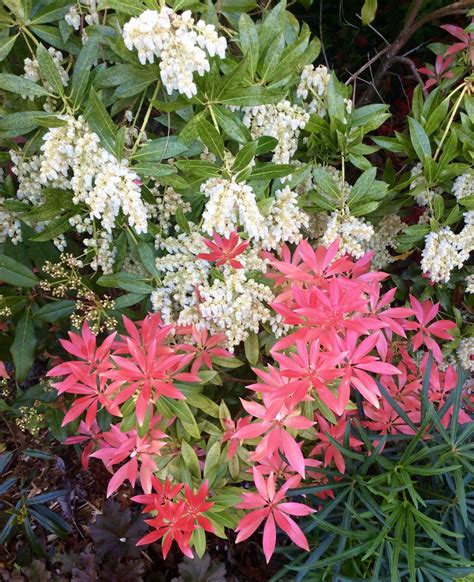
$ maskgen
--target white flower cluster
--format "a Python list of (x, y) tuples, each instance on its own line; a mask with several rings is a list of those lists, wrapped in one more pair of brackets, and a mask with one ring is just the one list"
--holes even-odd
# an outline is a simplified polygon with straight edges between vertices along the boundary
[(269, 287), (246, 277), (244, 269), (230, 271), (224, 274), (224, 280), (216, 279), (211, 286), (203, 287), (200, 291), (203, 300), (198, 306), (200, 315), (204, 320), (211, 332), (225, 331), (230, 346), (236, 345), (245, 340), (250, 331), (258, 332), (260, 324), (270, 320), (271, 313), (264, 303), (269, 303), (275, 298)]
[(93, 258), (90, 264), (91, 268), (95, 270), (102, 269), (104, 274), (109, 274), (113, 272), (113, 268), (117, 251), (116, 247), (113, 246), (113, 237), (112, 233), (100, 229), (95, 235), (90, 238), (86, 238), (82, 241), (86, 247), (93, 250)]
[(201, 185), (201, 191), (208, 199), (203, 215), (203, 230), (211, 236), (214, 231), (227, 236), (240, 224), (250, 237), (257, 240), (264, 239), (267, 234), (267, 230), (264, 219), (257, 205), (254, 191), (249, 185), (221, 178), (211, 178)]
[(398, 243), (397, 236), (407, 227), (402, 222), (398, 215), (393, 214), (383, 217), (375, 228), (374, 235), (370, 243), (370, 247), (374, 252), (374, 256), (372, 262), (373, 269), (378, 270), (382, 269), (395, 260), (388, 250), (389, 248), (393, 250), (397, 247)]
[(16, 214), (8, 209), (1, 206), (5, 202), (5, 197), (0, 197), (0, 244), (5, 243), (7, 239), (10, 239), (13, 244), (15, 245), (22, 241), (21, 224)]
[[(24, 157), (14, 150), (10, 150), (9, 155), (13, 164), (11, 172), (17, 176), (18, 184), (16, 195), (18, 199), (33, 205), (38, 205), (44, 202), (44, 198), (42, 192), (42, 188), (40, 180), (40, 170), (41, 160), (39, 156), (35, 155), (28, 159)], [(56, 183), (51, 185), (56, 187)]]
[(422, 163), (417, 163), (411, 170), (411, 174), (412, 180), (409, 187), (410, 190), (417, 190), (415, 199), (420, 206), (428, 206), (433, 198), (434, 194), (442, 192), (441, 188), (436, 188), (432, 191), (428, 186), (427, 180), (423, 174)]
[(309, 120), (309, 115), (304, 109), (297, 105), (292, 105), (288, 100), (284, 100), (275, 105), (271, 104), (245, 108), (244, 109), (243, 123), (250, 129), (252, 137), (256, 139), (263, 136), (271, 136), (278, 140), (272, 160), (276, 164), (288, 164), (297, 149), (300, 130), (304, 128)]
[(43, 138), (42, 153), (40, 164), (40, 182), (45, 185), (53, 182), (61, 187), (73, 189), (75, 204), (84, 203), (89, 207), (90, 217), (99, 219), (103, 228), (110, 233), (121, 210), (128, 218), (129, 225), (134, 227), (138, 233), (147, 231), (147, 210), (141, 198), (140, 177), (128, 168), (126, 160), (119, 161), (100, 145), (99, 137), (91, 131), (82, 116), (77, 119), (65, 115), (66, 125), (50, 129)]
[(196, 24), (189, 10), (177, 15), (170, 7), (162, 6), (160, 12), (153, 10), (146, 10), (138, 17), (133, 17), (124, 25), (123, 32), (124, 43), (129, 50), (137, 49), (140, 62), (144, 64), (148, 61), (153, 64), (155, 56), (160, 58), (160, 64), (161, 78), (169, 94), (176, 90), (190, 98), (197, 93), (197, 87), (193, 80), (193, 73), (197, 72), (200, 76), (211, 69), (206, 52), (212, 57), (216, 55), (224, 59), (227, 44), (225, 38), (218, 36), (214, 26), (206, 23), (200, 19)]
[(309, 224), (309, 216), (298, 207), (298, 195), (287, 186), (282, 190), (276, 190), (275, 194), (275, 198), (265, 219), (267, 234), (262, 242), (263, 247), (267, 249), (276, 249), (281, 242), (287, 242), (296, 243), (300, 241), (302, 237), (301, 231), (303, 227), (307, 228)]
[[(81, 5), (87, 9), (87, 13), (84, 18), (85, 22), (89, 25), (99, 24), (99, 16), (97, 8), (97, 0), (81, 0)], [(74, 30), (79, 30), (81, 23), (81, 15), (78, 10), (77, 5), (73, 5), (66, 14), (64, 18), (65, 18), (66, 23), (74, 28)]]
[(340, 244), (339, 255), (349, 254), (355, 258), (361, 258), (370, 248), (370, 244), (374, 235), (374, 229), (372, 225), (349, 214), (338, 212), (333, 212), (330, 216), (324, 233), (321, 240), (322, 246), (328, 246), (338, 238)]
[(457, 200), (470, 196), (474, 195), (474, 173), (466, 173), (456, 178), (453, 184), (452, 191)]
[(320, 65), (315, 68), (314, 65), (306, 65), (302, 72), (296, 94), (298, 98), (306, 100), (309, 96), (312, 98), (308, 105), (308, 112), (323, 117), (327, 114), (326, 105), (326, 101), (327, 89), (330, 77), (328, 69), (324, 65)]
[[(24, 58), (24, 78), (34, 82), (41, 80), (40, 68), (37, 59)], [(51, 47), (47, 50), (51, 56), (53, 61), (56, 66), (60, 76), (63, 86), (68, 86), (69, 77), (68, 73), (62, 65), (63, 55), (60, 51)], [(54, 89), (47, 81), (43, 80), (43, 84), (44, 88), (54, 94)], [(23, 99), (27, 97), (32, 100), (34, 99), (34, 95), (22, 95)]]
[(162, 274), (160, 288), (155, 291), (151, 297), (153, 309), (161, 312), (163, 319), (166, 323), (177, 322), (183, 310), (191, 311), (195, 310), (197, 301), (196, 289), (207, 283), (209, 273), (211, 265), (206, 261), (197, 259), (196, 255), (202, 252), (206, 252), (207, 247), (203, 243), (201, 234), (195, 228), (190, 235), (182, 233), (175, 237), (162, 238), (158, 236), (154, 245), (160, 250), (164, 250), (166, 255), (156, 259), (156, 267)]
[(473, 213), (466, 213), (466, 225), (460, 233), (456, 234), (448, 227), (444, 227), (437, 232), (430, 232), (425, 238), (425, 246), (422, 253), (422, 259), (421, 263), (422, 271), (429, 274), (430, 278), (433, 282), (448, 282), (452, 271), (457, 268), (461, 269), (464, 263), (469, 257), (469, 255), (474, 249), (473, 237), (474, 233), (472, 218), (468, 216)]
[(430, 232), (425, 238), (425, 246), (422, 252), (421, 268), (424, 273), (429, 273), (430, 279), (434, 282), (444, 281), (448, 282), (450, 278), (452, 270), (456, 268), (462, 268), (463, 264), (459, 254), (456, 236), (449, 227), (444, 227), (438, 232)]
[(462, 367), (466, 370), (474, 374), (474, 336), (461, 339), (459, 346), (457, 349), (457, 356)]
[(222, 277), (209, 282), (212, 264), (205, 260), (198, 259), (197, 254), (209, 251), (204, 244), (202, 236), (195, 225), (190, 225), (192, 229), (190, 234), (182, 233), (175, 237), (162, 238), (157, 236), (155, 246), (168, 254), (156, 259), (156, 267), (162, 274), (159, 288), (153, 292), (151, 298), (153, 309), (161, 312), (165, 322), (173, 322), (182, 325), (194, 324), (208, 329), (213, 332), (226, 332), (230, 348), (246, 338), (250, 331), (257, 331), (260, 322), (270, 321), (270, 310), (263, 304), (273, 300), (274, 296), (270, 288), (248, 277), (246, 272), (250, 270), (266, 271), (267, 265), (254, 248), (248, 248), (238, 259), (244, 264), (244, 269), (235, 269), (226, 265), (220, 268)]

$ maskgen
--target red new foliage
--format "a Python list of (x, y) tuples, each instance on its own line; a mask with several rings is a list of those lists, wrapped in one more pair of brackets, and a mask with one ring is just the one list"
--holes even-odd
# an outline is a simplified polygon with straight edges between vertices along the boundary
[[(303, 478), (308, 485), (328, 483), (320, 467), (332, 466), (344, 474), (346, 463), (338, 444), (348, 446), (360, 454), (368, 453), (362, 441), (350, 433), (354, 419), (375, 435), (375, 444), (386, 434), (412, 434), (421, 417), (421, 392), (430, 351), (438, 364), (444, 360), (439, 340), (451, 340), (455, 323), (439, 318), (439, 305), (410, 296), (410, 306), (391, 307), (396, 290), (381, 292), (386, 273), (370, 271), (370, 254), (357, 261), (347, 256), (338, 257), (338, 243), (315, 250), (303, 240), (293, 252), (284, 245), (280, 259), (268, 254), (276, 296), (272, 306), (289, 330), (267, 353), (266, 364), (253, 368), (258, 381), (247, 385), (248, 397), (241, 399), (242, 413), (231, 418), (226, 406), (220, 430), (210, 417), (199, 441), (174, 429), (175, 414), (168, 405), (186, 398), (179, 383), (200, 381), (199, 370), (213, 367), (212, 357), (229, 358), (223, 334), (209, 335), (208, 331), (164, 325), (157, 313), (136, 324), (125, 318), (125, 335), (111, 335), (97, 348), (96, 338), (85, 324), (81, 335), (72, 334), (62, 345), (75, 359), (58, 364), (48, 374), (63, 377), (55, 386), (59, 392), (78, 396), (64, 418), (64, 425), (86, 413), (77, 435), (66, 440), (69, 444), (86, 443), (82, 461), (86, 468), (91, 457), (100, 459), (112, 474), (106, 494), (110, 495), (127, 480), (134, 486), (138, 476), (144, 494), (133, 497), (153, 517), (146, 521), (154, 529), (139, 542), (144, 545), (161, 539), (164, 557), (175, 540), (181, 551), (192, 558), (192, 547), (202, 546), (204, 532), (216, 532), (218, 513), (226, 526), (236, 525), (237, 542), (247, 539), (264, 523), (263, 549), (268, 562), (275, 548), (277, 525), (298, 547), (307, 548), (305, 536), (291, 516), (307, 516), (317, 509), (305, 504), (284, 501), (288, 490), (297, 488)], [(457, 383), (457, 371), (451, 366), (433, 367), (427, 380), (428, 398), (442, 414), (441, 422), (447, 425), (454, 409), (443, 406)], [(225, 499), (226, 489), (232, 478), (239, 482), (253, 478), (257, 492), (243, 492), (241, 502), (236, 505), (234, 488), (226, 508), (207, 498)], [(208, 256), (208, 260), (234, 260), (243, 245), (234, 236), (225, 241), (214, 238), (224, 249), (222, 255)], [(116, 417), (127, 416), (126, 426), (115, 424), (101, 433), (95, 419), (100, 408)], [(201, 457), (220, 446), (213, 479), (200, 482), (198, 475), (209, 470), (209, 461)], [(189, 465), (180, 480), (169, 466), (181, 453), (180, 448), (189, 437), (183, 457)], [(470, 419), (462, 408), (457, 413), (462, 424)], [(237, 524), (234, 507), (247, 512)], [(329, 486), (317, 494), (322, 497), (334, 496)], [(196, 481), (202, 485), (193, 491)]]
[(236, 257), (243, 253), (249, 246), (249, 241), (242, 241), (236, 231), (231, 233), (229, 237), (223, 237), (214, 231), (213, 238), (214, 242), (204, 238), (203, 241), (205, 244), (211, 251), (210, 253), (200, 253), (197, 257), (209, 261), (216, 261), (216, 265), (219, 266), (223, 265), (228, 262), (230, 266), (236, 269), (244, 268), (243, 264), (239, 261), (236, 260)]
[(136, 502), (144, 504), (146, 512), (156, 511), (156, 517), (144, 521), (155, 529), (139, 541), (137, 545), (144, 545), (162, 539), (162, 552), (165, 559), (174, 540), (186, 556), (193, 558), (193, 554), (189, 544), (193, 533), (200, 528), (213, 534), (215, 528), (205, 514), (215, 504), (207, 500), (209, 489), (208, 481), (205, 481), (197, 491), (193, 491), (188, 485), (184, 484), (184, 495), (182, 492), (183, 484), (172, 485), (166, 480), (164, 485), (154, 477), (152, 486), (156, 493), (145, 495), (139, 495), (132, 498)]

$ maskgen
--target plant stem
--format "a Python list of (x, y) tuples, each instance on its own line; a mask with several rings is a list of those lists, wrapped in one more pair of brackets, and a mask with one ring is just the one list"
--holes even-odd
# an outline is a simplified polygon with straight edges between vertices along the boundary
[(156, 85), (148, 107), (144, 117), (144, 119), (136, 140), (133, 146), (130, 156), (132, 158), (140, 142), (142, 136), (145, 131), (147, 125), (153, 108), (153, 102), (157, 95), (160, 88), (161, 83), (158, 81)]
[(448, 134), (452, 124), (455, 116), (465, 94), (469, 86), (464, 85), (463, 89), (460, 94), (454, 106), (450, 116), (448, 122), (436, 151), (433, 159), (436, 160), (441, 150), (443, 144)]

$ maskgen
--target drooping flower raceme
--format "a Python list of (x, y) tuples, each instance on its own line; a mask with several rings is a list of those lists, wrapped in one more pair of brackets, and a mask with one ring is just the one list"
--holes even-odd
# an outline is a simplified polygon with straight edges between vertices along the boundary
[(91, 131), (82, 116), (76, 119), (70, 116), (64, 116), (65, 125), (50, 129), (43, 138), (42, 151), (40, 162), (40, 180), (45, 185), (60, 183), (61, 187), (73, 190), (74, 196), (73, 201), (77, 204), (83, 203), (88, 206), (91, 217), (99, 219), (104, 230), (110, 232), (120, 211), (127, 215), (129, 224), (139, 232), (147, 232), (147, 210), (141, 198), (139, 176), (129, 169), (125, 160), (119, 161), (100, 145), (100, 137)]
[(292, 105), (287, 99), (274, 105), (273, 104), (244, 108), (243, 122), (249, 128), (254, 139), (264, 136), (270, 136), (276, 138), (278, 142), (272, 159), (273, 163), (280, 164), (288, 164), (298, 148), (298, 138), (301, 130), (305, 127), (309, 120), (309, 115), (304, 109), (297, 105)]
[(133, 17), (124, 25), (123, 32), (124, 43), (129, 50), (137, 49), (140, 62), (144, 64), (148, 61), (153, 64), (155, 56), (160, 58), (160, 65), (161, 78), (166, 89), (169, 94), (176, 90), (190, 98), (198, 92), (192, 76), (195, 71), (201, 76), (210, 69), (208, 54), (212, 57), (216, 55), (224, 59), (227, 44), (225, 38), (218, 35), (213, 25), (207, 24), (200, 19), (196, 24), (188, 10), (179, 15), (167, 6), (162, 6), (160, 12), (153, 10), (146, 10), (138, 17)]
[(203, 215), (203, 230), (210, 235), (215, 231), (219, 234), (229, 236), (240, 224), (252, 239), (264, 239), (268, 232), (263, 217), (258, 208), (253, 189), (247, 184), (221, 178), (211, 178), (201, 185), (201, 192), (208, 198)]
[(342, 255), (347, 253), (355, 258), (361, 258), (370, 248), (370, 244), (374, 235), (374, 229), (372, 225), (362, 219), (357, 218), (349, 214), (333, 212), (330, 216), (320, 243), (326, 246), (338, 240), (340, 241), (340, 254)]
[(309, 113), (314, 113), (321, 117), (325, 117), (327, 105), (326, 99), (327, 89), (330, 78), (330, 74), (328, 70), (324, 65), (320, 65), (315, 68), (314, 65), (306, 65), (301, 74), (300, 82), (297, 89), (296, 95), (300, 98), (309, 101), (308, 109)]

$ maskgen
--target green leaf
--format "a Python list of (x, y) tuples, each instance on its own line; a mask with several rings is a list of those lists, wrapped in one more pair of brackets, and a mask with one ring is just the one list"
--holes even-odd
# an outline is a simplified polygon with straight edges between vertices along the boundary
[(257, 142), (250, 142), (243, 146), (239, 151), (236, 156), (231, 170), (233, 174), (235, 174), (247, 168), (254, 158), (256, 154), (257, 148)]
[(252, 10), (256, 8), (257, 4), (256, 0), (222, 0), (220, 6), (220, 10), (225, 13), (244, 13)]
[(64, 88), (58, 68), (52, 57), (46, 48), (40, 44), (37, 49), (36, 56), (40, 71), (41, 77), (50, 84), (58, 95), (64, 95)]
[(152, 247), (148, 244), (144, 242), (139, 242), (137, 245), (137, 249), (140, 260), (143, 265), (150, 274), (154, 277), (159, 277), (159, 273), (156, 267), (156, 259), (155, 254)]
[(40, 2), (36, 3), (40, 6), (40, 9), (32, 14), (31, 21), (34, 24), (48, 24), (46, 23), (57, 21), (63, 18), (70, 8), (70, 3), (63, 0), (56, 0), (44, 3)]
[(88, 83), (90, 75), (90, 70), (98, 55), (99, 45), (99, 39), (96, 37), (90, 37), (84, 45), (76, 61), (71, 81), (71, 89), (70, 96), (75, 106), (81, 103), (86, 93)]
[(17, 261), (5, 255), (0, 255), (0, 282), (8, 283), (9, 284), (20, 287), (33, 287), (39, 283), (39, 280), (31, 270)]
[(18, 32), (15, 36), (7, 37), (0, 39), (0, 61), (4, 60), (8, 55), (12, 49), (18, 36)]
[(159, 408), (161, 400), (165, 401), (166, 406), (171, 410), (174, 415), (178, 417), (187, 433), (191, 436), (196, 438), (200, 438), (200, 431), (194, 416), (186, 402), (183, 400), (176, 400), (162, 396), (157, 402), (157, 407)]
[(92, 130), (99, 135), (102, 144), (110, 153), (114, 154), (114, 148), (116, 127), (109, 115), (102, 101), (93, 87), (91, 87), (85, 113), (88, 122)]
[(279, 91), (275, 90), (271, 90), (263, 87), (254, 85), (255, 86), (237, 87), (233, 87), (226, 90), (218, 97), (218, 102), (225, 105), (230, 105), (242, 107), (250, 107), (265, 104), (274, 104), (279, 102), (285, 97), (286, 93), (284, 90)]
[(60, 29), (56, 26), (32, 24), (30, 30), (37, 36), (45, 42), (56, 48), (71, 54), (74, 55), (78, 55), (81, 49), (82, 44), (78, 37), (71, 36), (64, 42)]
[(263, 164), (259, 166), (254, 168), (249, 178), (256, 181), (261, 180), (269, 180), (286, 176), (290, 174), (295, 170), (295, 166), (287, 164)]
[(245, 363), (240, 360), (234, 357), (228, 358), (226, 358), (215, 356), (212, 357), (212, 362), (217, 365), (221, 367), (231, 369), (240, 367)]
[(32, 365), (33, 365), (35, 352), (37, 341), (35, 334), (35, 329), (32, 320), (31, 310), (28, 308), (17, 324), (15, 331), (15, 337), (10, 349), (13, 359), (16, 371), (16, 378), (17, 382), (21, 382), (25, 380)]
[(225, 108), (218, 105), (213, 105), (212, 108), (217, 121), (222, 130), (232, 139), (242, 144), (249, 142), (252, 138), (249, 130), (235, 113)]
[(377, 9), (377, 0), (365, 0), (365, 1), (361, 10), (361, 14), (362, 24), (366, 25), (370, 24), (375, 18), (376, 13)]
[(111, 287), (120, 288), (133, 293), (144, 293), (149, 294), (154, 291), (154, 287), (146, 283), (135, 274), (124, 272), (113, 274), (103, 275), (97, 280), (97, 284), (103, 287)]
[(224, 143), (222, 137), (215, 127), (208, 121), (202, 117), (197, 125), (197, 132), (201, 141), (208, 149), (211, 152), (219, 158), (224, 159)]
[(132, 167), (133, 171), (134, 171), (142, 177), (148, 177), (159, 178), (167, 176), (176, 173), (176, 169), (171, 165), (165, 164), (161, 164), (150, 162), (145, 162), (136, 165)]
[(266, 49), (267, 45), (276, 37), (282, 34), (284, 30), (286, 22), (286, 16), (285, 12), (286, 8), (286, 1), (282, 0), (276, 5), (265, 18), (259, 29), (259, 37), (261, 50)]
[(4, 73), (6, 74), (0, 74), (0, 89), (21, 95), (44, 96), (50, 95), (50, 92), (45, 89), (41, 86), (30, 80), (15, 75)]
[(97, 9), (102, 10), (110, 8), (120, 13), (125, 14), (131, 16), (139, 16), (146, 8), (143, 3), (138, 0), (101, 0)]
[(34, 318), (49, 322), (55, 322), (69, 316), (74, 310), (76, 305), (74, 301), (70, 300), (59, 300), (45, 305), (38, 310), (34, 315)]
[(189, 146), (180, 142), (176, 136), (169, 136), (153, 140), (140, 147), (134, 155), (132, 159), (137, 160), (141, 163), (146, 162), (160, 162), (167, 159), (178, 156), (188, 150)]
[(36, 235), (29, 238), (30, 241), (37, 242), (43, 242), (51, 240), (64, 233), (72, 228), (68, 219), (76, 212), (72, 211), (67, 214), (67, 215), (59, 217), (58, 219), (51, 221), (45, 229)]
[(134, 293), (128, 293), (115, 299), (114, 300), (114, 307), (119, 310), (135, 305), (147, 297), (148, 297), (148, 293), (144, 294)]
[(182, 208), (178, 207), (176, 210), (175, 215), (176, 222), (177, 224), (185, 233), (190, 234), (191, 230), (187, 219)]
[(201, 472), (198, 458), (194, 450), (189, 443), (183, 440), (181, 443), (181, 454), (185, 464), (189, 470), (191, 474), (195, 476), (197, 479), (201, 479)]
[(219, 167), (214, 163), (203, 160), (180, 160), (176, 162), (176, 166), (181, 170), (202, 178), (219, 177), (221, 173)]
[(432, 153), (430, 142), (428, 136), (423, 128), (418, 121), (417, 122), (414, 118), (408, 117), (409, 130), (410, 134), (410, 138), (414, 149), (418, 157), (422, 162), (431, 157)]
[(244, 342), (244, 347), (245, 355), (247, 359), (252, 366), (256, 366), (258, 362), (259, 358), (259, 342), (258, 335), (254, 333), (250, 333), (247, 337)]
[(249, 61), (249, 71), (252, 78), (255, 74), (259, 57), (259, 42), (257, 29), (251, 17), (246, 14), (241, 14), (239, 21), (239, 35), (241, 48), (244, 55), (248, 55)]
[(194, 531), (192, 535), (192, 544), (194, 548), (199, 559), (200, 559), (204, 556), (206, 549), (206, 534), (204, 529), (198, 526)]
[(203, 474), (205, 479), (207, 479), (211, 470), (216, 467), (219, 463), (220, 455), (221, 453), (220, 442), (216, 441), (206, 453), (206, 458), (204, 466)]

